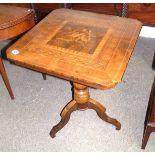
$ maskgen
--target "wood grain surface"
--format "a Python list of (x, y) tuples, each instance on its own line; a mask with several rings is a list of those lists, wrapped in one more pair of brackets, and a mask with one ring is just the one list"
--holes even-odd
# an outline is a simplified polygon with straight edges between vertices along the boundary
[(155, 13), (155, 4), (153, 3), (143, 3), (139, 4), (135, 3), (136, 4), (128, 4), (128, 13), (127, 17), (130, 18), (137, 19), (141, 21), (145, 25), (155, 26), (155, 17), (154, 19)]
[(19, 7), (6, 5), (0, 5), (0, 41), (3, 40), (9, 39), (15, 37), (20, 34), (28, 30), (34, 26), (35, 25), (34, 14), (32, 9)]
[[(85, 85), (96, 88), (103, 89), (107, 89), (113, 87), (120, 82), (122, 78), (135, 45), (140, 31), (142, 26), (141, 22), (133, 19), (129, 19), (108, 15), (103, 15), (94, 13), (90, 13), (82, 11), (78, 11), (66, 9), (57, 9), (51, 13), (39, 23), (19, 40), (12, 46), (7, 50), (7, 55), (10, 60), (20, 65), (31, 69), (62, 78)], [(18, 54), (13, 54), (14, 49), (18, 51)]]

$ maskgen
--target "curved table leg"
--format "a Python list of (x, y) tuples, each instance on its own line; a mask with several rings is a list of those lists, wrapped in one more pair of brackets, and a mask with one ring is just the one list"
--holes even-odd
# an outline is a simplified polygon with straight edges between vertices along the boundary
[(110, 117), (106, 114), (106, 108), (103, 106), (98, 102), (90, 98), (88, 87), (77, 83), (73, 83), (74, 90), (73, 88), (74, 95), (73, 97), (74, 99), (62, 110), (61, 115), (61, 120), (57, 125), (53, 127), (50, 133), (50, 135), (53, 139), (55, 137), (56, 133), (64, 127), (68, 122), (70, 118), (71, 113), (76, 110), (83, 110), (87, 108), (94, 109), (97, 113), (100, 118), (105, 121), (116, 126), (117, 131), (118, 130), (121, 128), (121, 124), (115, 119)]
[(100, 118), (105, 121), (109, 123), (114, 125), (115, 127), (116, 125), (116, 129), (119, 130), (120, 130), (121, 126), (121, 125), (116, 119), (109, 117), (106, 113), (106, 108), (103, 106), (98, 102), (92, 99), (89, 99), (88, 108), (93, 109), (94, 109)]
[(68, 122), (70, 118), (70, 116), (73, 111), (77, 110), (77, 105), (75, 100), (73, 100), (69, 103), (68, 103), (66, 107), (62, 110), (61, 115), (61, 120), (58, 124), (53, 127), (50, 133), (50, 135), (53, 139), (55, 137), (57, 132), (63, 128)]

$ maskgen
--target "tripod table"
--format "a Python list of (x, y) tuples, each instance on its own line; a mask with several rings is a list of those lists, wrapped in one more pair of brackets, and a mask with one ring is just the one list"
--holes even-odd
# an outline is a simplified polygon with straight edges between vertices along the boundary
[(106, 110), (104, 106), (90, 97), (89, 92), (89, 87), (105, 90), (113, 87), (120, 82), (122, 78), (135, 45), (142, 25), (139, 21), (132, 19), (128, 19), (115, 16), (91, 13), (82, 11), (78, 11), (66, 9), (57, 9), (47, 16), (31, 30), (20, 39), (7, 50), (7, 55), (9, 60), (13, 61), (17, 64), (27, 68), (68, 80), (73, 82), (73, 100), (67, 104), (61, 113), (61, 120), (57, 125), (53, 127), (50, 133), (51, 137), (54, 138), (57, 132), (63, 128), (68, 122), (72, 112), (81, 109), (88, 109), (86, 108), (94, 109), (102, 120), (114, 125), (118, 131), (121, 127), (121, 124), (115, 119), (110, 117), (106, 114)]

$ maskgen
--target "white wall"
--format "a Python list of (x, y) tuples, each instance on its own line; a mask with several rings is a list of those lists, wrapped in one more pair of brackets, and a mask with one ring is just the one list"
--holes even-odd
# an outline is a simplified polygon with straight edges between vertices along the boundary
[(153, 27), (143, 26), (140, 33), (140, 36), (144, 37), (155, 38), (155, 28)]

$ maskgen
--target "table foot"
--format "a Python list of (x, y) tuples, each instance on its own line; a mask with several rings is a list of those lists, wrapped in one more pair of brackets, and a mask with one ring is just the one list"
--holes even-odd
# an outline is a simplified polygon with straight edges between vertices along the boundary
[(71, 113), (76, 110), (77, 110), (77, 105), (75, 100), (72, 100), (71, 102), (67, 104), (67, 105), (63, 110), (60, 115), (61, 115), (61, 120), (58, 124), (53, 127), (50, 133), (50, 135), (53, 139), (55, 137), (57, 132), (63, 128), (68, 122), (70, 118)]
[(88, 109), (89, 108), (95, 110), (99, 117), (103, 120), (115, 126), (116, 126), (116, 130), (120, 130), (121, 128), (121, 126), (120, 121), (119, 123), (116, 119), (109, 117), (106, 113), (106, 108), (98, 102), (92, 99), (89, 99)]

